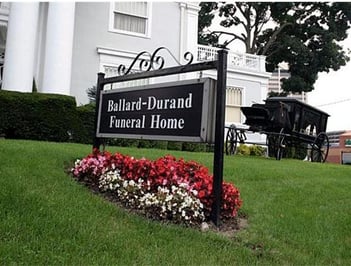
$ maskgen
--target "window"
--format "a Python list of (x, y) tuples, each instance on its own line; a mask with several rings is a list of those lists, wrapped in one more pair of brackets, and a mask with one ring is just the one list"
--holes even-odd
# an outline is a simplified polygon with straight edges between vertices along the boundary
[(226, 100), (226, 104), (227, 106), (240, 107), (242, 103), (242, 88), (234, 87), (227, 87)]
[(241, 113), (240, 108), (242, 104), (242, 88), (236, 87), (227, 87), (226, 92), (226, 122), (241, 122)]
[(151, 3), (147, 2), (116, 2), (112, 3), (110, 23), (110, 30), (115, 32), (131, 34), (139, 36), (144, 36), (149, 37), (150, 33), (149, 27), (150, 25), (150, 13)]
[[(106, 85), (106, 88), (104, 89), (115, 89), (129, 87), (133, 87), (137, 86), (148, 85), (149, 84), (149, 80), (147, 79), (137, 79), (139, 80), (125, 81), (127, 82), (114, 83), (110, 85)], [(115, 66), (108, 65), (104, 65), (103, 67), (105, 75), (105, 78), (110, 77), (118, 76), (118, 68)]]

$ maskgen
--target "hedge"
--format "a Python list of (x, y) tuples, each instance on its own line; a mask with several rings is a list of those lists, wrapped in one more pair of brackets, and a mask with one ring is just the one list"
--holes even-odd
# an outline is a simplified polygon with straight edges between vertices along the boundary
[(71, 96), (37, 93), (27, 93), (15, 92), (0, 90), (0, 134), (5, 136), (6, 138), (21, 139), (44, 140), (62, 142), (72, 141), (75, 130), (79, 127), (79, 120), (77, 115), (75, 99)]
[(75, 133), (73, 137), (74, 141), (79, 143), (92, 144), (93, 139), (94, 135), (94, 127), (95, 109), (95, 105), (93, 104), (87, 104), (89, 105), (85, 105), (77, 107), (77, 113), (79, 121), (79, 125), (77, 129), (76, 128)]

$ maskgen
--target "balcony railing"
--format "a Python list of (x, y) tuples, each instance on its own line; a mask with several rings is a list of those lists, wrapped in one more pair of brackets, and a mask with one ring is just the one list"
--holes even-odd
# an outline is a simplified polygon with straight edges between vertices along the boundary
[(0, 2), (0, 14), (3, 15), (8, 15), (9, 13), (10, 6), (10, 2)]
[[(253, 71), (258, 72), (265, 72), (265, 61), (266, 57), (262, 56), (244, 53), (240, 53), (229, 51), (228, 56), (228, 69), (240, 69)], [(197, 54), (197, 61), (211, 61), (217, 59), (217, 52), (219, 48), (201, 45), (198, 45)]]

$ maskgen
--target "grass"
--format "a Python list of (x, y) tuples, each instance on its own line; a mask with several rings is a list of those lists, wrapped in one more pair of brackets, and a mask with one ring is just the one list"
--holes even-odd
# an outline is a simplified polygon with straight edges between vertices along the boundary
[[(17, 264), (40, 265), (62, 264), (81, 265), (283, 265), (351, 265), (351, 200), (350, 193), (351, 189), (350, 166), (311, 163), (293, 160), (276, 161), (272, 159), (235, 156), (225, 158), (224, 180), (234, 183), (240, 189), (244, 204), (242, 210), (248, 217), (248, 227), (229, 239), (211, 232), (205, 233), (175, 225), (164, 225), (146, 220), (123, 210), (95, 195), (74, 181), (63, 172), (67, 163), (87, 155), (91, 150), (90, 146), (85, 145), (13, 140), (0, 140), (0, 265)], [(146, 157), (152, 160), (171, 152), (174, 156), (200, 162), (212, 169), (213, 155), (208, 153), (192, 153), (146, 149), (122, 148), (112, 147), (110, 151), (117, 151), (137, 157)]]

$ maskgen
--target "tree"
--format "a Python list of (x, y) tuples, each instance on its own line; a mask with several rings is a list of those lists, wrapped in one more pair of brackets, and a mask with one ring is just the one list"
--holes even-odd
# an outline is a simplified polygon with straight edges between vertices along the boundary
[(96, 100), (97, 89), (95, 85), (93, 85), (93, 86), (87, 89), (86, 91), (89, 101), (90, 104), (93, 104), (91, 103), (95, 104)]
[(351, 11), (351, 3), (345, 2), (256, 2), (242, 2), (210, 4), (202, 1), (199, 17), (199, 41), (215, 45), (219, 42), (217, 37), (209, 37), (211, 33), (207, 32), (216, 11), (222, 19), (220, 25), (236, 31), (229, 31), (235, 39), (243, 42), (246, 48), (246, 52), (266, 56), (267, 64), (267, 71), (272, 71), (282, 62), (288, 62), (291, 78), (283, 80), (282, 89), (287, 92), (293, 92), (312, 91), (319, 72), (329, 72), (330, 69), (337, 70), (349, 61), (349, 51), (345, 51), (338, 42), (346, 39), (347, 31), (350, 27)]
[(212, 33), (205, 30), (210, 26), (211, 26), (213, 18), (215, 17), (215, 15), (213, 11), (218, 9), (218, 3), (216, 2), (201, 2), (200, 5), (201, 8), (198, 15), (198, 43), (201, 44), (205, 45), (212, 44), (216, 44), (218, 43), (218, 39), (216, 35), (210, 34)]

